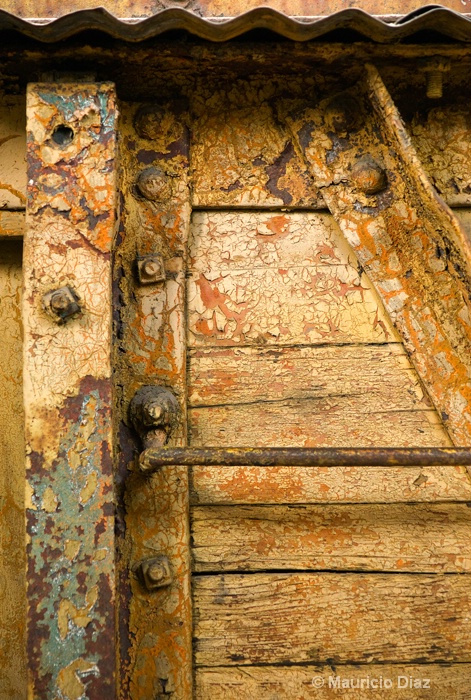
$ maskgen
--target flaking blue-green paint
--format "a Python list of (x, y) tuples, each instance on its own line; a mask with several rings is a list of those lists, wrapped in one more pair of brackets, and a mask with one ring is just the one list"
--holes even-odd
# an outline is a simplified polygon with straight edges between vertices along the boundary
[[(111, 348), (104, 346), (97, 375), (78, 375), (72, 358), (75, 352), (74, 335), (64, 336), (65, 328), (55, 326), (51, 318), (44, 324), (28, 320), (31, 312), (28, 308), (25, 327), (26, 345), (35, 356), (39, 327), (56, 347), (70, 358), (70, 374), (62, 392), (50, 395), (47, 410), (36, 403), (34, 394), (26, 399), (28, 456), (27, 475), (31, 507), (27, 509), (28, 555), (28, 656), (30, 693), (34, 700), (95, 700), (115, 697), (114, 510), (111, 453)], [(28, 227), (26, 237), (25, 273), (26, 285), (25, 304), (32, 304), (33, 315), (44, 314), (40, 300), (44, 292), (43, 277), (51, 262), (45, 259), (41, 276), (41, 260), (34, 260), (34, 246), (48, 231), (41, 218), (54, 216), (60, 229), (64, 213), (53, 206), (44, 207), (48, 199), (58, 193), (67, 198), (75, 221), (83, 222), (98, 204), (92, 187), (80, 189), (78, 175), (83, 164), (84, 180), (94, 169), (110, 174), (104, 182), (114, 198), (114, 128), (116, 117), (113, 87), (107, 84), (92, 86), (67, 85), (31, 86), (32, 105), (48, 104), (55, 108), (49, 113), (44, 140), (35, 141), (34, 118), (34, 109), (28, 113)], [(69, 253), (74, 279), (86, 281), (91, 270), (76, 265), (74, 254), (78, 242), (97, 260), (106, 260), (105, 274), (109, 273), (109, 251), (113, 234), (113, 218), (111, 214), (108, 220), (90, 228), (90, 242), (83, 233), (69, 241), (72, 217), (66, 219), (63, 244), (50, 251), (54, 257), (61, 251), (63, 256), (57, 270), (66, 269)], [(94, 141), (93, 147), (63, 158), (55, 165), (42, 161), (42, 149), (55, 125), (68, 122), (75, 130), (85, 128)], [(111, 324), (109, 286), (102, 276), (103, 316)], [(81, 112), (100, 111), (100, 129), (81, 120)], [(102, 327), (87, 316), (87, 302), (85, 298), (83, 323), (89, 334)], [(45, 353), (39, 366), (49, 376), (56, 369)], [(52, 189), (43, 174), (53, 170), (56, 176)], [(101, 235), (99, 248), (93, 244), (100, 225), (106, 235)], [(95, 478), (97, 485), (84, 495), (83, 489)], [(30, 371), (27, 351), (24, 375)], [(107, 343), (100, 335), (95, 335), (98, 343)], [(78, 552), (74, 552), (73, 542), (81, 544)], [(39, 365), (32, 361), (31, 372)]]

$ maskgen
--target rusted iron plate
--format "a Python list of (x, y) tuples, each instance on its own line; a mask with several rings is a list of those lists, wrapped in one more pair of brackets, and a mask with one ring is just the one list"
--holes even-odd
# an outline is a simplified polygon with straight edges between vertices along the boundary
[[(115, 184), (116, 104), (112, 83), (77, 85), (31, 84), (27, 93), (28, 190), (24, 261), (24, 373), (27, 455), (27, 543), (29, 696), (46, 700), (115, 697), (114, 521), (111, 412), (111, 246), (115, 228)], [(62, 290), (71, 289), (80, 310), (68, 317)], [(44, 297), (56, 289), (55, 302)]]
[(352, 91), (327, 100), (315, 109), (309, 109), (287, 118), (300, 150), (310, 165), (316, 184), (321, 187), (325, 200), (374, 285), (402, 338), (416, 368), (445, 424), (457, 445), (468, 445), (471, 437), (471, 320), (469, 306), (469, 293), (471, 262), (469, 242), (457, 219), (435, 192), (423, 170), (397, 110), (376, 69), (370, 65), (367, 69), (366, 80)]
[(287, 447), (240, 448), (175, 448), (147, 449), (140, 456), (140, 467), (143, 472), (149, 474), (166, 465), (207, 466), (253, 466), (266, 467), (289, 466), (300, 467), (309, 466), (338, 467), (371, 466), (383, 467), (388, 466), (444, 466), (471, 465), (471, 450), (459, 448), (313, 448)]
[[(115, 289), (120, 306), (116, 342), (116, 392), (120, 422), (119, 501), (120, 640), (121, 698), (136, 700), (170, 695), (176, 700), (187, 700), (192, 694), (192, 670), (188, 475), (185, 467), (165, 469), (148, 481), (134, 467), (128, 407), (137, 389), (154, 384), (166, 387), (177, 396), (182, 418), (171, 434), (171, 444), (184, 445), (186, 441), (186, 368), (185, 279), (186, 252), (190, 215), (190, 194), (188, 185), (189, 139), (184, 105), (159, 105), (123, 108), (122, 130), (123, 198), (122, 223), (115, 259)], [(167, 585), (148, 588), (145, 584), (148, 569), (160, 571)]]
[[(167, 31), (178, 29), (186, 30), (202, 38), (214, 41), (224, 41), (254, 29), (267, 29), (299, 42), (319, 37), (339, 29), (349, 29), (380, 42), (397, 41), (421, 31), (440, 32), (446, 36), (467, 41), (471, 39), (470, 22), (459, 13), (469, 10), (469, 0), (444, 0), (441, 7), (427, 5), (419, 0), (403, 0), (399, 3), (392, 0), (379, 4), (377, 0), (360, 0), (355, 8), (346, 8), (343, 0), (316, 1), (296, 0), (270, 0), (269, 7), (261, 6), (260, 0), (238, 0), (234, 3), (227, 0), (160, 0), (151, 4), (141, 0), (102, 0), (102, 8), (88, 9), (95, 4), (81, 0), (67, 0), (59, 6), (49, 0), (10, 0), (0, 15), (0, 27), (19, 31), (28, 36), (44, 41), (55, 41), (69, 37), (84, 30), (93, 29), (130, 41), (140, 41)], [(48, 23), (32, 20), (26, 21), (22, 18), (53, 18), (60, 17), (57, 21)], [(374, 16), (383, 16), (388, 22), (382, 21)]]

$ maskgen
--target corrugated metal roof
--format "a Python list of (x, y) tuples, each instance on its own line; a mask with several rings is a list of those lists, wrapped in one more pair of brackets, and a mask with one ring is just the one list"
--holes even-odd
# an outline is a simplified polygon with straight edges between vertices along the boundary
[(311, 18), (289, 17), (270, 8), (261, 7), (232, 18), (203, 18), (191, 12), (178, 8), (165, 9), (146, 19), (119, 19), (102, 8), (77, 11), (53, 20), (23, 19), (0, 9), (0, 30), (13, 30), (42, 42), (54, 42), (69, 38), (87, 30), (94, 30), (124, 41), (137, 42), (158, 36), (172, 30), (184, 30), (197, 37), (215, 42), (223, 42), (255, 29), (269, 30), (282, 37), (298, 41), (305, 41), (321, 38), (336, 30), (350, 30), (372, 41), (382, 43), (392, 43), (411, 38), (418, 33), (431, 32), (435, 41), (437, 32), (444, 37), (462, 42), (471, 42), (471, 19), (464, 15), (440, 6), (433, 5), (424, 7), (391, 23), (370, 15), (360, 9), (346, 9), (325, 17)]

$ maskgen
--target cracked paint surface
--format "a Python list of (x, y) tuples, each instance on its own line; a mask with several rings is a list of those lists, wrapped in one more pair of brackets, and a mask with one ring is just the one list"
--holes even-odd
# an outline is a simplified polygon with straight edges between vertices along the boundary
[[(148, 104), (143, 108), (122, 114), (122, 185), (123, 197), (122, 224), (114, 261), (115, 293), (119, 295), (120, 307), (116, 323), (116, 393), (119, 416), (119, 491), (118, 552), (120, 616), (120, 698), (138, 700), (171, 696), (176, 700), (186, 700), (192, 695), (192, 617), (191, 613), (188, 473), (186, 467), (170, 467), (161, 470), (148, 480), (138, 472), (134, 459), (141, 446), (136, 444), (129, 433), (127, 407), (136, 390), (144, 385), (154, 384), (164, 385), (175, 393), (180, 403), (181, 421), (170, 437), (171, 445), (186, 444), (186, 352), (185, 273), (190, 212), (190, 193), (188, 185), (189, 143), (186, 112), (175, 105)], [(136, 563), (160, 555), (168, 557), (172, 574), (171, 584), (153, 592), (146, 591), (132, 570)], [(136, 256), (162, 254), (166, 270), (166, 282), (139, 286), (136, 276)], [(153, 199), (142, 197), (135, 187), (137, 175), (148, 166), (156, 167), (165, 177), (164, 196)]]
[[(365, 80), (347, 97), (357, 105), (348, 111), (355, 113), (356, 123), (344, 132), (335, 132), (330, 121), (328, 99), (318, 109), (306, 110), (296, 119), (287, 118), (300, 151), (309, 163), (316, 182), (322, 189), (325, 200), (379, 294), (394, 325), (399, 332), (418, 372), (456, 444), (468, 445), (471, 434), (471, 373), (470, 354), (471, 330), (469, 277), (471, 262), (469, 242), (457, 219), (435, 192), (423, 170), (400, 116), (376, 69), (368, 65)], [(351, 179), (352, 165), (366, 153), (372, 155), (387, 174), (388, 186), (374, 196), (363, 193)]]
[(330, 218), (316, 214), (273, 214), (230, 212), (196, 213), (193, 222), (190, 252), (193, 275), (188, 283), (189, 345), (280, 343), (300, 344), (354, 342), (384, 342), (392, 338), (384, 311), (365, 276), (358, 273), (355, 256)]
[[(112, 472), (111, 415), (111, 289), (110, 254), (115, 226), (115, 127), (116, 113), (113, 85), (32, 85), (28, 89), (27, 113), (28, 177), (27, 226), (25, 241), (25, 289), (24, 300), (25, 348), (24, 380), (27, 451), (27, 521), (29, 698), (80, 700), (114, 696), (115, 679), (114, 584), (114, 506)], [(42, 299), (46, 292), (69, 284), (80, 298), (81, 313), (60, 327), (44, 309)], [(56, 143), (53, 134), (59, 126), (73, 130), (70, 143)]]

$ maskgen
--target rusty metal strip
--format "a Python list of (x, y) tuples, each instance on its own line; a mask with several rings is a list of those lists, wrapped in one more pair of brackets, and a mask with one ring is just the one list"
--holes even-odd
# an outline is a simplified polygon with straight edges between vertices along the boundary
[[(120, 303), (116, 342), (117, 396), (121, 421), (119, 428), (121, 449), (119, 472), (120, 491), (119, 558), (120, 584), (120, 667), (122, 671), (120, 697), (135, 700), (171, 695), (174, 700), (187, 700), (192, 695), (192, 622), (190, 584), (189, 508), (188, 476), (185, 467), (163, 470), (152, 480), (144, 479), (136, 467), (129, 446), (136, 443), (128, 420), (128, 408), (137, 391), (146, 386), (166, 387), (176, 395), (180, 411), (180, 419), (171, 436), (171, 445), (186, 445), (186, 361), (185, 282), (186, 251), (190, 217), (188, 177), (189, 155), (189, 133), (184, 105), (171, 106), (151, 104), (140, 109), (123, 112), (122, 124), (123, 202), (121, 234), (115, 257), (115, 284)], [(157, 566), (166, 585), (153, 585), (146, 573)]]
[(27, 564), (29, 697), (43, 700), (115, 697), (114, 519), (111, 426), (111, 270), (110, 251), (115, 228), (115, 176), (116, 108), (113, 84), (77, 85), (29, 84), (27, 94), (27, 156), (28, 178), (27, 221), (24, 255), (24, 371), (27, 459)]
[(209, 448), (177, 448), (147, 449), (141, 454), (140, 467), (144, 474), (150, 474), (165, 466), (179, 465), (192, 466), (246, 466), (269, 467), (289, 466), (300, 467), (353, 467), (372, 466), (376, 467), (459, 466), (471, 466), (471, 449), (459, 448), (306, 448), (293, 447), (239, 448)]
[(471, 259), (468, 241), (455, 216), (434, 190), (423, 170), (400, 116), (377, 70), (370, 65), (366, 67), (365, 80), (349, 91), (324, 101), (315, 108), (286, 116), (299, 150), (305, 158), (329, 208), (380, 296), (455, 444), (469, 445), (471, 437), (471, 317), (470, 313)]
[[(352, 8), (344, 9), (323, 17), (291, 17), (268, 7), (258, 7), (234, 17), (222, 17), (219, 4), (214, 18), (198, 16), (205, 8), (197, 8), (198, 14), (175, 6), (164, 9), (140, 21), (135, 19), (136, 13), (131, 11), (132, 20), (123, 20), (101, 8), (79, 10), (50, 21), (27, 20), (0, 9), (0, 30), (15, 31), (42, 42), (54, 42), (63, 40), (87, 30), (99, 31), (116, 38), (131, 42), (143, 41), (173, 30), (184, 30), (201, 38), (216, 42), (226, 41), (255, 29), (269, 30), (283, 37), (297, 41), (307, 41), (325, 36), (336, 30), (348, 30), (380, 43), (390, 43), (406, 39), (418, 33), (430, 32), (431, 40), (435, 41), (437, 32), (446, 37), (465, 42), (471, 41), (471, 22), (468, 17), (445, 7), (429, 6), (401, 17), (397, 23), (388, 23), (360, 9)], [(315, 13), (310, 6), (310, 14), (322, 14), (324, 4)]]

